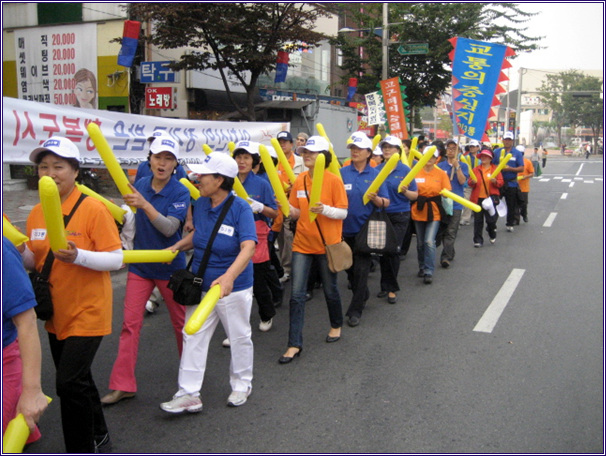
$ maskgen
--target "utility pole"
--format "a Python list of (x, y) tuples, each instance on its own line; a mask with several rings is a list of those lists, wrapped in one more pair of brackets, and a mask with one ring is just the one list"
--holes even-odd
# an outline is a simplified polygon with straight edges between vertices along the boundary
[(383, 26), (382, 41), (382, 80), (388, 79), (389, 53), (389, 34), (388, 11), (388, 3), (384, 2), (382, 5)]

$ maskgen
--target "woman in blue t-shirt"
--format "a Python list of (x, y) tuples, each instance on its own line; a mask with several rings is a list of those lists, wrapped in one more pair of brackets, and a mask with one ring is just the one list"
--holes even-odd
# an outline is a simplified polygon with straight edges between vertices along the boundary
[[(178, 163), (179, 153), (179, 144), (171, 137), (158, 137), (150, 144), (149, 162), (152, 175), (139, 180), (131, 187), (133, 193), (124, 196), (125, 204), (138, 209), (135, 215), (135, 229), (134, 250), (161, 250), (173, 245), (181, 239), (181, 227), (185, 220), (190, 202), (189, 191), (180, 183), (172, 177)], [(156, 286), (167, 304), (176, 339), (179, 357), (182, 350), (182, 332), (185, 315), (185, 308), (174, 301), (172, 292), (167, 287), (171, 274), (177, 270), (185, 267), (185, 254), (180, 252), (171, 264), (155, 263), (134, 263), (129, 266), (124, 303), (124, 318), (120, 338), (118, 354), (111, 373), (109, 386), (112, 391), (100, 400), (105, 404), (112, 404), (135, 395), (137, 388), (135, 371), (140, 332), (142, 327), (146, 304)]]
[[(255, 251), (257, 238), (253, 213), (248, 202), (232, 194), (233, 183), (239, 168), (234, 160), (226, 153), (214, 152), (209, 154), (202, 165), (189, 165), (191, 178), (197, 179), (201, 196), (194, 204), (194, 231), (170, 248), (174, 251), (194, 250), (193, 270), (197, 273), (206, 249), (211, 248), (207, 265), (202, 273), (203, 281), (202, 289), (205, 293), (214, 285), (220, 285), (220, 299), (200, 329), (193, 335), (184, 334), (183, 349), (179, 370), (178, 383), (179, 389), (172, 400), (163, 403), (159, 406), (168, 413), (197, 412), (203, 410), (200, 394), (205, 372), (209, 343), (219, 322), (223, 325), (229, 339), (231, 348), (230, 381), (232, 391), (227, 401), (228, 406), (239, 406), (244, 404), (251, 392), (253, 372), (253, 347), (251, 336), (250, 316), (252, 304), (253, 268), (251, 260)], [(212, 231), (226, 203), (231, 204), (211, 246), (208, 245)], [(187, 320), (195, 312), (196, 306), (189, 306), (186, 311)]]

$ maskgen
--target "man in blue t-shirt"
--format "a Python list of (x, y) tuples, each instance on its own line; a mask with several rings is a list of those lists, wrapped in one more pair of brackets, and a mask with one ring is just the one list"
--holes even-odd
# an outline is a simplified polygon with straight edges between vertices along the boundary
[(518, 201), (519, 186), (517, 180), (518, 173), (523, 172), (524, 166), (523, 155), (513, 147), (514, 143), (514, 137), (512, 132), (506, 132), (503, 137), (503, 143), (504, 147), (495, 150), (494, 153), (493, 163), (498, 165), (502, 157), (504, 157), (510, 152), (512, 157), (502, 171), (502, 174), (505, 184), (502, 189), (502, 194), (505, 198), (507, 209), (506, 228), (508, 232), (513, 232)]

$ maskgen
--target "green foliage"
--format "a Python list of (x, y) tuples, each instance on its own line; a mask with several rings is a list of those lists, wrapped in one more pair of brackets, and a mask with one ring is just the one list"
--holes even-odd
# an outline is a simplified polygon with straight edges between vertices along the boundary
[(219, 70), (226, 90), (231, 100), (231, 94), (226, 77), (234, 76), (245, 89), (248, 96), (247, 107), (238, 107), (238, 111), (249, 120), (254, 120), (254, 93), (259, 76), (275, 70), (277, 54), (287, 44), (299, 45), (304, 42), (313, 47), (324, 38), (322, 34), (312, 31), (317, 18), (328, 15), (324, 9), (300, 3), (130, 3), (130, 16), (143, 21), (153, 21), (152, 35), (145, 39), (162, 49), (174, 49), (183, 48), (188, 49), (173, 66), (174, 70), (189, 69), (203, 70), (208, 68)]
[[(539, 49), (537, 42), (542, 38), (528, 36), (524, 24), (533, 14), (524, 12), (513, 3), (400, 3), (389, 3), (389, 24), (398, 24), (389, 26), (390, 39), (403, 43), (429, 43), (428, 55), (401, 56), (397, 51), (398, 44), (391, 44), (389, 51), (389, 77), (399, 76), (403, 85), (407, 87), (408, 101), (412, 107), (433, 106), (437, 98), (446, 91), (451, 82), (451, 61), (449, 57), (452, 47), (448, 40), (454, 37), (461, 37), (508, 45), (517, 53)], [(381, 79), (382, 56), (381, 39), (377, 35), (367, 32), (340, 33), (333, 41), (342, 50), (344, 61), (342, 68), (348, 73), (344, 78), (359, 77), (358, 92), (363, 93), (373, 92), (375, 84)], [(338, 3), (340, 10), (349, 15), (348, 24), (359, 24), (355, 28), (372, 30), (382, 27), (381, 3)]]

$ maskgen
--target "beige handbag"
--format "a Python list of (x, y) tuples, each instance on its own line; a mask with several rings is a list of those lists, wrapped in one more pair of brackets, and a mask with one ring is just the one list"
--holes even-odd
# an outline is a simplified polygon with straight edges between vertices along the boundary
[(328, 264), (329, 269), (334, 273), (349, 269), (353, 263), (352, 251), (348, 244), (344, 241), (339, 242), (339, 243), (331, 245), (325, 245)]

